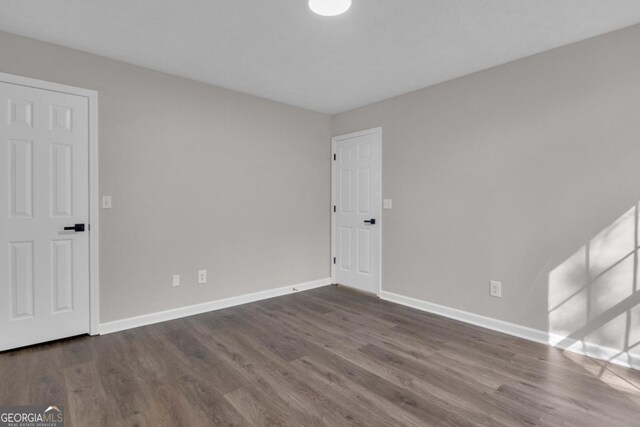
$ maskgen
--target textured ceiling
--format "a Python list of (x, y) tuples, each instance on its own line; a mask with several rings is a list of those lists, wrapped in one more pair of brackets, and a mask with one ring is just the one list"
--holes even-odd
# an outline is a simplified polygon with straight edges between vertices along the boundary
[(343, 16), (330, 18), (315, 16), (307, 7), (304, 0), (0, 0), (0, 30), (34, 38), (235, 90), (330, 114), (337, 113), (631, 25), (640, 23), (640, 0), (353, 0), (353, 7)]

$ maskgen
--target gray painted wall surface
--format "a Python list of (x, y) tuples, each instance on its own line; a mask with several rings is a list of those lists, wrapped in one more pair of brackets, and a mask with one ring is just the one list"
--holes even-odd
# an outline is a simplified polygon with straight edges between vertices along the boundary
[[(635, 211), (640, 195), (640, 25), (558, 49), (333, 117), (333, 135), (383, 126), (383, 198), (393, 198), (393, 210), (383, 210), (383, 289), (389, 291), (482, 315), (622, 349), (640, 342), (640, 287), (635, 276), (637, 220)], [(503, 281), (503, 298), (489, 297), (489, 280)]]
[[(100, 193), (113, 196), (113, 210), (101, 210), (100, 286), (101, 322), (109, 321), (327, 277), (330, 273), (329, 255), (330, 145), (331, 124), (328, 116), (60, 47), (0, 32), (0, 71), (97, 90), (99, 94), (100, 136)], [(209, 283), (198, 286), (196, 274), (198, 269), (208, 269)], [(182, 286), (173, 289), (170, 277), (181, 273)]]
[[(383, 127), (383, 197), (394, 199), (394, 210), (383, 210), (383, 289), (455, 308), (624, 350), (640, 342), (640, 287), (638, 283), (638, 204), (640, 193), (640, 25), (576, 44), (332, 117), (334, 135), (379, 126)], [(327, 116), (0, 32), (0, 71), (95, 89), (100, 92), (101, 193), (114, 196), (114, 210), (101, 212), (101, 321), (108, 321), (329, 276), (329, 140), (332, 120)], [(490, 298), (488, 280), (503, 281), (503, 299)], [(196, 285), (196, 269), (209, 269), (209, 285)], [(174, 289), (169, 285), (171, 273), (181, 273), (184, 285)]]

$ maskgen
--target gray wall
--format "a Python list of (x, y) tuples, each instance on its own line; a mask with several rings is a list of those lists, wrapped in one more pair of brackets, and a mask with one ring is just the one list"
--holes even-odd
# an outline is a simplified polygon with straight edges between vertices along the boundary
[[(634, 271), (637, 214), (635, 210), (640, 195), (640, 27), (639, 25), (335, 116), (333, 120), (333, 135), (374, 127), (383, 126), (383, 198), (393, 198), (393, 210), (384, 210), (382, 279), (384, 290), (490, 317), (618, 348), (640, 342), (640, 294)], [(503, 281), (503, 299), (489, 297), (490, 279)]]
[[(108, 321), (328, 277), (330, 273), (329, 256), (330, 144), (331, 123), (327, 116), (56, 46), (0, 32), (0, 71), (97, 90), (99, 94), (100, 124), (100, 193), (113, 196), (113, 210), (101, 210), (101, 284), (101, 321)], [(208, 269), (210, 283), (197, 286), (197, 269)], [(170, 276), (175, 273), (182, 275), (182, 287), (172, 288)]]
[[(623, 349), (640, 341), (640, 287), (637, 281), (638, 202), (640, 190), (640, 26), (634, 27), (539, 55), (333, 117), (333, 135), (379, 126), (383, 127), (383, 197), (394, 199), (394, 210), (384, 211), (382, 289), (538, 329)], [(114, 209), (101, 212), (101, 321), (108, 321), (329, 276), (329, 144), (332, 120), (327, 116), (0, 32), (0, 71), (95, 89), (100, 92), (100, 193), (114, 196)], [(503, 281), (503, 299), (490, 298), (488, 280)], [(196, 286), (196, 269), (209, 269), (209, 284)], [(169, 286), (172, 273), (182, 274), (182, 287)]]

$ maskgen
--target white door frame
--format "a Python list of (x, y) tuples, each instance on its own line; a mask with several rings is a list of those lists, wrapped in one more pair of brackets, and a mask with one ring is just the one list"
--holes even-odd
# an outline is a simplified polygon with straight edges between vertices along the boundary
[(89, 231), (90, 310), (90, 335), (99, 335), (99, 213), (98, 158), (98, 92), (96, 91), (40, 80), (0, 72), (0, 82), (80, 96), (88, 99), (89, 117), (89, 225)]
[[(336, 213), (333, 208), (336, 204), (337, 198), (337, 192), (335, 175), (336, 171), (335, 162), (335, 156), (337, 153), (336, 147), (339, 142), (357, 137), (373, 134), (377, 134), (380, 147), (380, 161), (379, 165), (380, 171), (380, 196), (379, 200), (382, 201), (382, 179), (383, 175), (382, 170), (382, 127), (377, 127), (369, 129), (333, 137), (332, 136), (331, 159), (331, 204), (330, 208), (331, 216), (331, 275), (332, 283), (336, 284), (336, 278), (335, 271), (336, 265), (334, 261), (336, 254)], [(378, 281), (376, 288), (376, 295), (379, 296), (382, 290), (382, 243), (383, 225), (382, 210), (380, 206), (379, 228), (380, 232), (379, 246)]]

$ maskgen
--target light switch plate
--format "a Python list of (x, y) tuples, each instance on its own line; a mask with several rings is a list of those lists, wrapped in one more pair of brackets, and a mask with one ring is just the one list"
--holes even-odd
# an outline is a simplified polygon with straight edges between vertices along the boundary
[(111, 209), (112, 207), (112, 200), (111, 196), (105, 195), (103, 196), (102, 197), (102, 208), (105, 209)]
[(502, 296), (502, 288), (501, 290), (502, 283), (497, 281), (490, 281), (490, 295), (494, 297), (501, 298)]
[(392, 199), (384, 199), (383, 202), (383, 209), (392, 209)]
[(176, 287), (180, 286), (180, 275), (178, 274), (176, 274), (172, 276), (172, 286), (174, 287)]
[(199, 284), (203, 284), (207, 282), (207, 270), (199, 270), (198, 273), (198, 282)]

